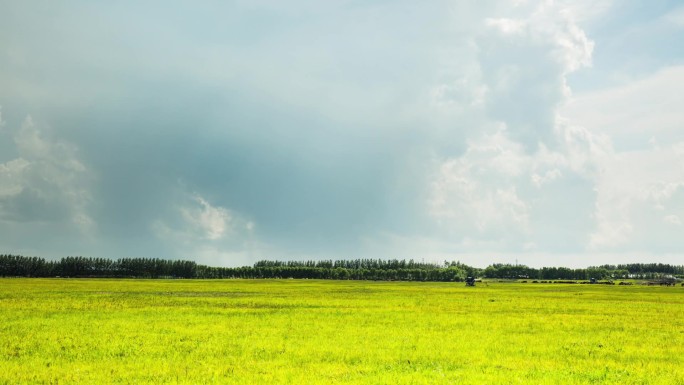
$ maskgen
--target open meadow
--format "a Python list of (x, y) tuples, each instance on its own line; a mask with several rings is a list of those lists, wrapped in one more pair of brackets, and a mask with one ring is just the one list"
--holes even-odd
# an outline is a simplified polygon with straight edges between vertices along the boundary
[(286, 280), (118, 280), (96, 279), (0, 279), (0, 384), (44, 383), (48, 384), (99, 383), (266, 384), (281, 383), (304, 384), (446, 384), (459, 383), (512, 384), (684, 384), (684, 287), (662, 287), (503, 283), (478, 284), (475, 288), (453, 283)]

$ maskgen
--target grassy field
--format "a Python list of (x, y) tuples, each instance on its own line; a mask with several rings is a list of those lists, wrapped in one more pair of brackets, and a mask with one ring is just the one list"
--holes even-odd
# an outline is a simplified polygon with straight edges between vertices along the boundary
[(276, 383), (443, 384), (449, 383), (526, 384), (684, 384), (684, 287), (663, 287), (493, 283), (466, 289), (462, 283), (416, 283), (337, 281), (253, 280), (193, 281), (187, 280), (128, 280), (0, 279), (0, 384), (31, 383), (170, 383), (198, 384), (209, 383), (266, 384)]

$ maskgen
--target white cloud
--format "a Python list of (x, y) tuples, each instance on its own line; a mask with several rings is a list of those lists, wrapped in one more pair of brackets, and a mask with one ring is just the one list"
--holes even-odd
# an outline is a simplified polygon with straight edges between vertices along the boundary
[(513, 19), (507, 18), (489, 18), (484, 20), (486, 26), (495, 28), (505, 34), (515, 34), (522, 33), (526, 25), (524, 21), (520, 20)]
[(662, 16), (664, 21), (673, 25), (679, 28), (684, 28), (684, 7), (679, 7)]
[(200, 207), (184, 207), (180, 209), (183, 216), (189, 225), (201, 234), (203, 238), (211, 240), (221, 239), (232, 231), (233, 219), (230, 211), (222, 207), (214, 207), (201, 197), (196, 194), (193, 199)]
[(561, 125), (557, 131), (560, 144), (556, 150), (551, 150), (542, 145), (536, 152), (531, 153), (525, 150), (522, 145), (510, 139), (504, 129), (492, 135), (484, 135), (478, 140), (471, 141), (464, 155), (442, 161), (434, 179), (428, 204), (430, 214), (451, 237), (457, 236), (454, 242), (461, 242), (463, 248), (480, 248), (519, 251), (534, 249), (558, 251), (568, 248), (583, 249), (592, 230), (591, 222), (595, 201), (593, 182), (600, 173), (597, 163), (604, 159), (604, 148), (596, 144), (597, 140), (589, 132)]
[(183, 202), (176, 207), (177, 214), (167, 221), (159, 220), (155, 221), (153, 226), (157, 234), (162, 238), (183, 240), (187, 243), (205, 241), (218, 242), (249, 234), (255, 230), (255, 223), (242, 217), (226, 207), (213, 205), (197, 193), (184, 196)]
[(620, 3), (613, 0), (556, 0), (556, 3), (560, 3), (563, 7), (565, 13), (575, 21), (579, 23), (585, 23), (596, 20), (601, 21), (601, 17), (611, 10), (612, 7)]
[[(463, 95), (474, 95), (478, 89), (483, 101), (470, 107), (485, 106), (481, 113), (471, 107), (469, 118), (477, 129), (471, 131), (464, 154), (438, 159), (428, 204), (430, 216), (463, 248), (508, 250), (557, 249), (568, 248), (572, 242), (585, 242), (574, 248), (583, 248), (591, 228), (587, 228), (594, 205), (591, 181), (600, 170), (595, 164), (612, 150), (608, 138), (568, 124), (558, 116), (558, 107), (570, 94), (565, 78), (567, 74), (590, 64), (594, 44), (577, 24), (573, 9), (565, 2), (522, 3), (512, 9), (499, 9), (497, 16), (485, 19), (485, 28), (477, 39), (479, 71), (470, 71), (470, 79), (459, 92)], [(569, 210), (568, 203), (574, 201), (577, 207)]]
[(532, 173), (531, 179), (533, 183), (537, 188), (541, 188), (545, 184), (554, 181), (554, 180), (562, 177), (562, 172), (558, 168), (554, 168), (551, 170), (546, 171), (543, 176), (537, 173)]
[(668, 225), (674, 224), (684, 213), (684, 155), (681, 151), (684, 141), (665, 147), (616, 154), (612, 160), (603, 164), (605, 171), (596, 179), (597, 203), (596, 219), (599, 227), (592, 236), (591, 249), (606, 250), (653, 249), (676, 250), (684, 246), (684, 240), (672, 233)]
[(680, 226), (682, 225), (682, 222), (679, 216), (675, 215), (668, 215), (667, 217), (666, 215), (663, 219), (665, 222), (673, 225)]
[(247, 261), (259, 250), (265, 247), (256, 239), (256, 223), (230, 209), (219, 205), (212, 204), (205, 198), (197, 193), (180, 193), (181, 200), (177, 204), (174, 211), (166, 219), (158, 219), (152, 222), (151, 228), (158, 239), (176, 249), (179, 255), (192, 255), (194, 259), (202, 263), (224, 266), (233, 265)]
[(590, 65), (594, 44), (574, 21), (573, 12), (565, 2), (542, 2), (523, 6), (524, 10), (512, 9), (499, 11), (500, 17), (487, 18), (484, 23), (485, 27), (476, 40), (479, 54), (480, 78), (486, 89), (484, 102), (487, 118), (505, 123), (509, 130), (508, 135), (512, 140), (522, 143), (528, 151), (534, 151), (540, 143), (553, 147), (556, 139), (554, 131), (557, 117), (557, 107), (571, 94), (565, 79), (569, 73)]
[(591, 237), (589, 248), (595, 251), (623, 251), (627, 250), (666, 251), (680, 250), (684, 244), (680, 237), (673, 233), (684, 208), (683, 190), (684, 182), (684, 137), (682, 133), (684, 112), (680, 107), (680, 96), (684, 91), (684, 66), (664, 68), (639, 80), (605, 90), (573, 96), (560, 112), (567, 119), (566, 125), (574, 124), (580, 131), (591, 133), (595, 143), (590, 146), (582, 144), (588, 151), (575, 151), (575, 169), (582, 169), (592, 174), (597, 194), (595, 216), (597, 226)]
[(0, 164), (0, 220), (17, 224), (35, 221), (43, 222), (70, 223), (85, 232), (92, 231), (95, 225), (87, 210), (92, 199), (89, 190), (92, 175), (79, 159), (77, 147), (70, 143), (50, 138), (29, 116), (25, 119), (20, 128), (11, 133), (18, 157)]
[[(553, 150), (541, 144), (535, 152), (525, 151), (519, 143), (509, 137), (505, 127), (495, 134), (485, 134), (477, 140), (471, 140), (465, 154), (441, 162), (433, 184), (429, 208), (430, 215), (453, 234), (458, 234), (463, 238), (454, 240), (464, 247), (479, 247), (483, 245), (504, 250), (527, 250), (532, 244), (538, 250), (553, 250), (554, 243), (569, 247), (560, 240), (573, 238), (578, 249), (593, 252), (612, 252), (642, 250), (660, 253), (680, 251), (684, 241), (675, 232), (684, 213), (684, 141), (650, 147), (637, 151), (617, 151), (607, 133), (593, 133), (591, 129), (571, 124), (573, 119), (557, 118), (554, 132), (557, 144)], [(585, 219), (573, 222), (572, 216)]]
[[(487, 83), (484, 102), (487, 107), (478, 127), (493, 127), (492, 122), (500, 121), (504, 129), (472, 137), (464, 154), (439, 160), (428, 208), (430, 215), (453, 235), (460, 235), (453, 241), (465, 248), (487, 246), (504, 250), (552, 250), (561, 244), (559, 251), (570, 246), (562, 240), (573, 238), (578, 251), (613, 252), (631, 250), (649, 250), (660, 253), (681, 250), (684, 241), (674, 234), (684, 212), (684, 160), (681, 130), (684, 119), (678, 96), (684, 92), (684, 67), (668, 68), (635, 83), (592, 94), (572, 96), (566, 85), (566, 74), (590, 64), (594, 45), (576, 23), (573, 8), (564, 2), (545, 2), (527, 16), (489, 18), (485, 24), (500, 36), (486, 34), (478, 38), (485, 53), (480, 78)], [(515, 53), (506, 53), (508, 45), (514, 43)]]
[(577, 19), (585, 18), (586, 15), (578, 17), (584, 8), (574, 6), (572, 2), (558, 1), (545, 1), (536, 4), (532, 9), (528, 8), (528, 13), (520, 18), (510, 18), (506, 17), (485, 19), (486, 26), (497, 30), (506, 35), (516, 36), (527, 40), (526, 44), (547, 45), (550, 49), (551, 56), (562, 66), (562, 74), (566, 74), (582, 67), (590, 65), (594, 44), (576, 23)]
[(17, 158), (4, 163), (0, 164), (0, 198), (18, 195), (22, 191), (24, 183), (23, 184), (22, 176), (27, 168), (31, 163), (22, 158)]
[(594, 132), (610, 136), (618, 151), (643, 149), (655, 143), (663, 143), (681, 141), (684, 127), (684, 111), (681, 107), (681, 96), (684, 92), (684, 65), (664, 68), (644, 78), (613, 88), (573, 96), (561, 110), (561, 114), (569, 119), (573, 124), (588, 128)]
[(561, 157), (563, 163), (574, 172), (589, 178), (595, 178), (602, 170), (600, 165), (610, 159), (614, 153), (612, 142), (609, 136), (605, 135), (597, 134), (583, 127), (569, 124), (565, 119), (559, 119), (557, 123), (557, 133), (560, 143), (560, 150), (562, 154), (555, 154)]

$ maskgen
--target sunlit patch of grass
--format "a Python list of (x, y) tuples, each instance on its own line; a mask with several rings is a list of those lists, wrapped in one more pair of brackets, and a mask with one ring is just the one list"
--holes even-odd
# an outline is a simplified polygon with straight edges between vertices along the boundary
[(0, 383), (215, 383), (428, 384), (476, 382), (503, 384), (684, 384), (684, 288), (626, 286), (493, 284), (468, 288), (456, 283), (426, 283), (290, 280), (235, 280), (213, 281), (169, 280), (113, 280), (1, 279), (0, 290)]

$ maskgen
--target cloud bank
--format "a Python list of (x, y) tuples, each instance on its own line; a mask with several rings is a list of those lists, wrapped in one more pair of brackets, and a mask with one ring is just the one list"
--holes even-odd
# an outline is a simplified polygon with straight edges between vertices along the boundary
[(636, 29), (649, 36), (680, 36), (679, 9), (673, 4), (650, 14), (637, 14), (638, 4), (552, 1), (388, 3), (364, 4), (342, 1), (321, 3), (296, 2), (285, 7), (267, 1), (202, 6), (181, 2), (165, 8), (133, 4), (48, 4), (14, 3), (0, 19), (0, 99), (4, 122), (0, 138), (0, 240), (10, 252), (58, 257), (67, 254), (191, 258), (215, 265), (240, 265), (264, 258), (344, 258), (348, 257), (457, 259), (478, 265), (517, 258), (531, 265), (580, 265), (628, 260), (678, 262), (684, 249), (680, 234), (684, 217), (684, 121), (676, 96), (682, 92), (682, 54), (655, 47), (638, 57), (622, 58), (614, 36), (627, 36)]

